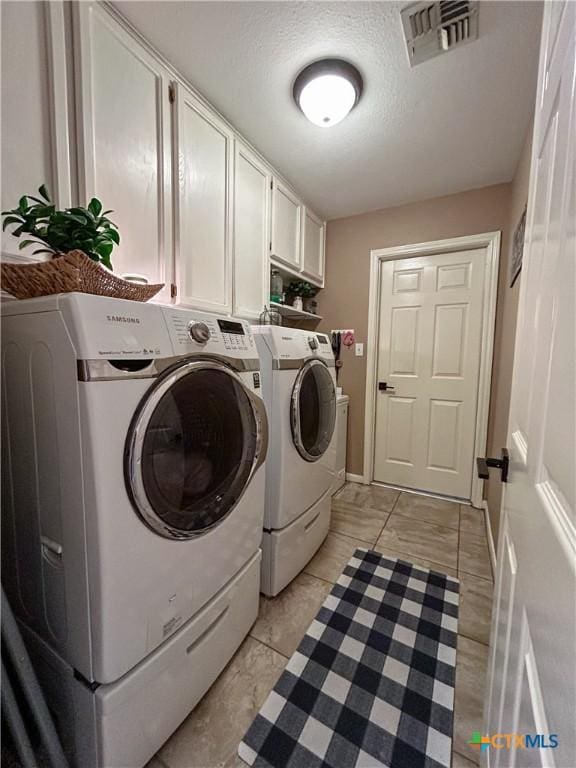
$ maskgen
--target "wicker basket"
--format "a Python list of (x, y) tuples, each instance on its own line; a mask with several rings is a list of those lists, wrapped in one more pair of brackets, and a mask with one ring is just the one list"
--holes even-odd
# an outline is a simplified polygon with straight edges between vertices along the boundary
[(60, 293), (79, 292), (143, 302), (152, 298), (163, 288), (163, 284), (143, 285), (129, 282), (113, 274), (78, 250), (74, 250), (48, 261), (29, 264), (18, 264), (4, 263), (0, 265), (1, 288), (18, 299), (24, 299)]

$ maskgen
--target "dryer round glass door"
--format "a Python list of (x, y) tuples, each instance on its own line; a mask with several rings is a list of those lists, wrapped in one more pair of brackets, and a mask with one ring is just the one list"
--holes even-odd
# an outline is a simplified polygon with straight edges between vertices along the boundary
[(125, 471), (128, 490), (137, 512), (154, 531), (168, 538), (185, 539), (205, 533), (223, 521), (238, 502), (255, 470), (263, 460), (266, 451), (267, 425), (263, 403), (243, 383), (237, 374), (219, 363), (208, 361), (197, 361), (185, 364), (165, 375), (150, 391), (133, 421), (126, 445)]
[(313, 360), (306, 363), (301, 369), (297, 377), (292, 394), (291, 411), (291, 424), (294, 443), (301, 456), (306, 460), (311, 462), (319, 460), (329, 447), (334, 431), (336, 415), (336, 396), (334, 383), (328, 367), (321, 361)]

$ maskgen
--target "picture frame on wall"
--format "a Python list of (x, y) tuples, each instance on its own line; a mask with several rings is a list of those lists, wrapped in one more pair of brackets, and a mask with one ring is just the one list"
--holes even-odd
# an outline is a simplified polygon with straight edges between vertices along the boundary
[(510, 279), (510, 287), (513, 286), (522, 268), (523, 251), (526, 220), (527, 208), (525, 207), (517, 227), (514, 233), (512, 248), (512, 255)]

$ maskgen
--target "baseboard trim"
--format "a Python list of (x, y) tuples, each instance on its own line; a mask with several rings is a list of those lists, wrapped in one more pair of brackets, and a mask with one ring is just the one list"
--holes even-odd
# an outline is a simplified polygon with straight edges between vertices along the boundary
[(446, 501), (460, 504), (470, 506), (471, 504), (470, 500), (465, 499), (458, 497), (453, 497), (418, 489), (414, 489), (392, 484), (374, 481), (370, 484), (380, 487), (398, 491), (409, 494), (435, 499), (442, 501)]
[(351, 482), (357, 483), (364, 484), (364, 476), (359, 474), (351, 473), (346, 472), (346, 481)]
[(488, 544), (490, 558), (494, 581), (496, 577), (496, 552), (494, 540), (491, 526), (488, 503), (485, 499), (482, 502), (482, 506), (484, 510), (486, 533)]

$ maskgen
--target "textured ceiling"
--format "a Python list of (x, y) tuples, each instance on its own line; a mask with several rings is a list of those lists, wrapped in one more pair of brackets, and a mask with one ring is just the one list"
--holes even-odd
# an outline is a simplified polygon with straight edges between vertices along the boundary
[[(311, 206), (330, 219), (511, 180), (534, 106), (541, 8), (537, 2), (480, 2), (479, 40), (410, 69), (404, 44), (399, 13), (402, 3), (392, 2), (155, 2), (126, 1), (113, 3), (132, 23), (295, 187)], [(366, 84), (359, 106), (340, 124), (327, 130), (307, 122), (291, 99), (291, 86), (301, 67), (325, 55), (346, 58), (360, 68)]]

